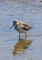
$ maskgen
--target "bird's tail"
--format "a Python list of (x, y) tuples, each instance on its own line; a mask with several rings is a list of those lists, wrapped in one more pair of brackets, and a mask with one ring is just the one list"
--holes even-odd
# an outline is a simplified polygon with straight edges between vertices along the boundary
[(31, 29), (35, 27), (29, 26), (29, 29)]

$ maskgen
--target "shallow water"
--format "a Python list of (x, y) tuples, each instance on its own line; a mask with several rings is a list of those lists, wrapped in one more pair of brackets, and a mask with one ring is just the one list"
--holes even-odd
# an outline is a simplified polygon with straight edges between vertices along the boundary
[[(7, 0), (0, 0), (0, 60), (42, 60), (42, 4), (39, 0), (33, 1), (35, 0), (30, 1), (32, 0), (28, 1), (29, 0), (26, 1), (22, 0), (18, 1), (20, 0), (17, 1), (13, 0), (15, 1), (11, 0), (13, 1)], [(15, 31), (13, 27), (10, 31), (9, 29), (12, 24), (13, 20), (16, 20), (14, 19), (22, 20), (20, 21), (24, 21), (29, 25), (35, 27), (29, 31), (28, 30), (27, 36), (28, 34), (27, 40), (34, 40), (32, 42), (27, 49), (23, 52), (19, 54), (15, 55), (13, 55), (14, 46), (15, 46), (17, 42), (18, 44), (19, 39), (18, 34), (19, 33)], [(21, 36), (22, 39), (24, 39), (24, 35), (23, 37)]]

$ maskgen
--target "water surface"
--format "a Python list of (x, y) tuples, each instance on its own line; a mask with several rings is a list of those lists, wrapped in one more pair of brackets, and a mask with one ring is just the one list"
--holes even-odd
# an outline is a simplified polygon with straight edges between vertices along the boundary
[[(30, 1), (26, 0), (27, 1), (23, 0), (17, 0), (19, 1), (13, 0), (15, 1), (11, 0), (13, 1), (7, 0), (0, 0), (0, 60), (42, 60), (42, 3), (38, 0), (34, 1), (34, 0), (31, 1), (31, 0)], [(14, 20), (17, 19), (20, 21), (21, 19), (21, 21), (25, 21), (28, 25), (35, 27), (29, 31), (28, 30), (27, 36), (28, 34), (27, 40), (31, 40), (32, 42), (27, 49), (23, 52), (19, 54), (15, 55), (13, 55), (13, 51), (15, 48), (13, 47), (17, 44), (15, 43), (18, 43), (19, 39), (18, 34), (19, 33), (15, 31), (13, 27), (10, 31), (9, 29), (12, 24), (13, 20)], [(24, 39), (24, 35), (23, 37), (21, 36), (22, 39)]]

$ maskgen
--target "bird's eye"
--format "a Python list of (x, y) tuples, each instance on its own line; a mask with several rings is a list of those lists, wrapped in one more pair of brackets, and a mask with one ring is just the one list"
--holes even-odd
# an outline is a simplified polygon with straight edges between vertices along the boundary
[(18, 21), (13, 21), (13, 24), (16, 24), (17, 22)]

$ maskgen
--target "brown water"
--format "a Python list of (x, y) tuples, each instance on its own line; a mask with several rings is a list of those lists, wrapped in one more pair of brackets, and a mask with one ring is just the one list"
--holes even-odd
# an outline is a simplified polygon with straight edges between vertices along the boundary
[[(34, 1), (36, 0), (28, 0), (30, 1), (26, 0), (21, 0), (15, 1), (17, 0), (10, 0), (12, 1), (8, 0), (0, 0), (0, 60), (42, 60), (42, 2), (41, 2), (38, 0)], [(29, 31), (28, 30), (27, 36), (28, 34), (27, 40), (25, 42), (30, 41), (28, 40), (32, 41), (30, 45), (29, 43), (27, 44), (26, 42), (24, 46), (24, 42), (23, 44), (23, 45), (19, 42), (18, 31), (17, 33), (14, 29), (9, 30), (10, 26), (11, 26), (14, 19), (19, 19), (17, 20), (25, 21), (28, 25), (33, 26), (35, 27)], [(19, 49), (14, 47), (17, 47), (18, 46), (18, 42), (19, 43), (21, 44), (20, 47), (22, 46), (22, 48), (27, 48), (22, 50), (24, 51), (21, 52), (21, 47), (20, 49), (19, 47), (20, 50), (17, 50)], [(15, 53), (13, 56), (13, 51), (16, 51), (17, 52), (16, 56)], [(22, 36), (20, 37), (23, 39), (26, 37)], [(29, 46), (27, 45), (29, 44)]]

